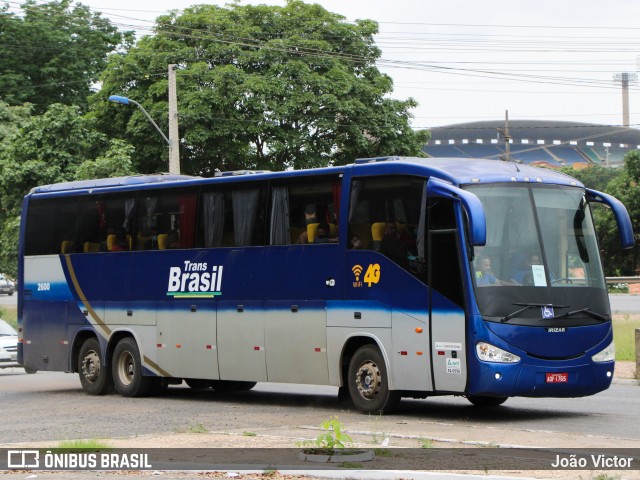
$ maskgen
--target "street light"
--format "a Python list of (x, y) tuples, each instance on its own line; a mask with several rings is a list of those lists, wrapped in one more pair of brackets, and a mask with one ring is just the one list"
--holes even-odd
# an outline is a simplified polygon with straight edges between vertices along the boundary
[(171, 143), (169, 139), (165, 135), (159, 127), (145, 109), (137, 102), (126, 97), (116, 95), (112, 95), (107, 100), (124, 105), (133, 104), (142, 110), (142, 111), (148, 119), (153, 125), (167, 143), (171, 149)]

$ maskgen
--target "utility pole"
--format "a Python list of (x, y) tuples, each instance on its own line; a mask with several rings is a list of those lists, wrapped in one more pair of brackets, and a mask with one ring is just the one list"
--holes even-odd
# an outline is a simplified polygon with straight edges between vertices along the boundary
[(511, 138), (509, 132), (508, 110), (505, 110), (505, 130), (499, 128), (497, 129), (500, 134), (502, 134), (505, 142), (505, 152), (506, 154), (504, 160), (508, 162), (512, 161), (511, 160), (510, 153), (510, 144)]
[(176, 86), (176, 64), (168, 64), (168, 94), (169, 100), (168, 105), (169, 113), (169, 173), (174, 174), (180, 174), (179, 142), (178, 123), (177, 95)]
[(622, 84), (622, 96), (623, 118), (623, 126), (628, 128), (630, 124), (629, 115), (629, 82), (637, 82), (637, 74), (633, 73), (623, 72), (614, 75), (614, 81)]

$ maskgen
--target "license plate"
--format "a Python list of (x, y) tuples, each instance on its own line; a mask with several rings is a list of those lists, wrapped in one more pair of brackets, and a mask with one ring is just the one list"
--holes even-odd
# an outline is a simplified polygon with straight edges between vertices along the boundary
[(546, 373), (546, 383), (567, 383), (568, 381), (568, 373)]

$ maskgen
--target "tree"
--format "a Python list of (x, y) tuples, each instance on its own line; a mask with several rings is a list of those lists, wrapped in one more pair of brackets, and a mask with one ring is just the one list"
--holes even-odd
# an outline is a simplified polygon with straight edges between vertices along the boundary
[(572, 167), (564, 167), (560, 169), (560, 171), (577, 179), (581, 182), (588, 188), (600, 191), (606, 191), (607, 185), (614, 179), (621, 175), (623, 171), (622, 169), (612, 168), (608, 168), (598, 165), (592, 165), (587, 168), (575, 169)]
[[(606, 168), (598, 165), (578, 170), (568, 167), (563, 168), (562, 172), (572, 176), (581, 181), (586, 187), (613, 195), (625, 204), (630, 214), (636, 235), (640, 232), (640, 224), (637, 219), (640, 214), (640, 204), (635, 196), (639, 193), (637, 185), (640, 171), (638, 160), (640, 156), (640, 152), (630, 152), (625, 158), (625, 164), (623, 169)], [(593, 202), (592, 211), (600, 247), (604, 269), (606, 276), (619, 276), (636, 275), (636, 270), (640, 257), (637, 246), (631, 251), (621, 249), (618, 229), (613, 215), (609, 209), (602, 205)]]
[(304, 168), (352, 162), (357, 156), (418, 155), (429, 136), (426, 132), (415, 132), (409, 127), (410, 110), (417, 105), (413, 99), (395, 100), (388, 97), (392, 90), (392, 80), (377, 69), (375, 63), (381, 53), (372, 40), (378, 25), (368, 19), (351, 23), (319, 6), (292, 0), (283, 7), (232, 4), (224, 8), (212, 5), (199, 5), (158, 18), (153, 36), (144, 37), (126, 54), (111, 55), (108, 67), (102, 75), (103, 88), (92, 100), (92, 107), (104, 131), (132, 142), (136, 147), (135, 168), (143, 172), (166, 170), (167, 148), (141, 112), (106, 103), (110, 94), (124, 95), (141, 103), (166, 132), (167, 126), (167, 64), (178, 64), (177, 79), (182, 169), (191, 174), (212, 175), (215, 170)]
[(15, 133), (28, 119), (31, 115), (32, 106), (29, 104), (18, 106), (11, 106), (0, 100), (0, 142), (4, 141), (4, 139)]
[(20, 214), (23, 197), (35, 186), (73, 180), (133, 174), (130, 157), (134, 148), (120, 140), (109, 138), (95, 129), (95, 120), (79, 115), (79, 108), (57, 104), (52, 106), (43, 114), (21, 119), (20, 125), (4, 138), (0, 146), (0, 265), (1, 271), (15, 275), (17, 268), (17, 250)]
[(632, 151), (625, 155), (624, 162), (624, 168), (621, 174), (610, 181), (605, 192), (614, 196), (624, 204), (628, 211), (631, 218), (636, 244), (632, 250), (623, 250), (620, 246), (618, 231), (612, 214), (608, 212), (599, 212), (596, 218), (600, 232), (600, 244), (605, 266), (605, 275), (610, 276), (622, 276), (637, 275), (640, 262), (640, 247), (637, 243), (640, 239), (640, 151)]
[(35, 0), (27, 0), (21, 7), (23, 11), (21, 15), (11, 14), (9, 4), (0, 7), (0, 95), (0, 99), (12, 106), (30, 102), (37, 113), (42, 113), (53, 103), (79, 106), (84, 111), (87, 106), (87, 99), (100, 72), (104, 70), (108, 53), (118, 48), (127, 48), (134, 41), (132, 32), (121, 33), (108, 21), (82, 4), (72, 6), (71, 0), (54, 1), (38, 5)]

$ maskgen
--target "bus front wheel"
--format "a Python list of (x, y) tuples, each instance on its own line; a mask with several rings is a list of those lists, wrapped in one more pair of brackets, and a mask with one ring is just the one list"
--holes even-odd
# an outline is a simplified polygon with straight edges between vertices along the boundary
[[(97, 339), (92, 337), (84, 341), (80, 349), (78, 357), (78, 369), (81, 385), (84, 391), (90, 395), (104, 395), (110, 390), (113, 384), (111, 370), (102, 363), (101, 351), (99, 343)], [(27, 369), (27, 373), (31, 373)]]
[(139, 349), (135, 340), (129, 336), (119, 341), (114, 350), (112, 365), (112, 371), (115, 387), (119, 394), (126, 397), (140, 397), (149, 394), (154, 384), (154, 378), (143, 376), (141, 357)]
[(372, 345), (364, 345), (357, 350), (350, 361), (348, 375), (348, 384), (349, 394), (356, 408), (364, 413), (388, 413), (394, 409), (400, 399), (400, 393), (389, 390), (388, 381), (388, 376), (384, 359), (378, 348)]
[(481, 407), (496, 407), (504, 403), (509, 397), (499, 397), (484, 396), (468, 395), (467, 398), (474, 406)]

